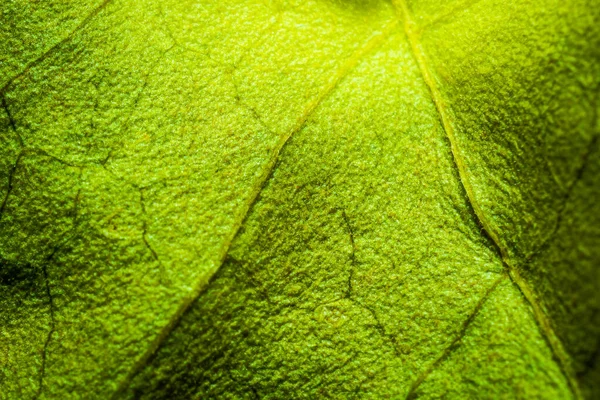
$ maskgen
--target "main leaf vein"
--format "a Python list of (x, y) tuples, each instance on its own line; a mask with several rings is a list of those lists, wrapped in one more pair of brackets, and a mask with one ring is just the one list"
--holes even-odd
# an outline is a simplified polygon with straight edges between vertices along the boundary
[(566, 379), (575, 398), (582, 398), (577, 382), (572, 371), (570, 359), (553, 329), (548, 318), (540, 305), (536, 300), (532, 290), (513, 266), (508, 254), (502, 245), (499, 235), (492, 228), (483, 211), (479, 206), (469, 180), (469, 175), (452, 127), (447, 111), (447, 107), (441, 95), (427, 63), (426, 57), (418, 38), (419, 34), (415, 30), (415, 26), (412, 20), (405, 0), (392, 0), (403, 22), (407, 38), (410, 43), (413, 55), (418, 65), (425, 83), (429, 89), (432, 100), (436, 107), (441, 124), (448, 139), (461, 184), (466, 193), (466, 197), (476, 219), (481, 228), (484, 235), (488, 236), (504, 265), (510, 279), (520, 291), (531, 307), (537, 324), (545, 340), (548, 344), (559, 367)]

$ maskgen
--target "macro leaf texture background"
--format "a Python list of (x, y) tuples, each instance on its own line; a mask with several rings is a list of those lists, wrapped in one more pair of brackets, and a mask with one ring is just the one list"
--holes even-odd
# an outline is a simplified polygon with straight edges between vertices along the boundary
[(138, 0), (3, 0), (0, 9), (0, 399), (600, 399), (600, 381), (600, 5), (597, 0)]

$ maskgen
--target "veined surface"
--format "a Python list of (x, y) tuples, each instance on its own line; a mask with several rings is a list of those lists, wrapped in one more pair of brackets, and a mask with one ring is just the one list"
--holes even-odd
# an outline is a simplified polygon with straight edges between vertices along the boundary
[(546, 2), (455, 1), (443, 3), (423, 1), (138, 1), (114, 0), (96, 4), (46, 2), (31, 13), (23, 2), (0, 5), (3, 18), (2, 73), (0, 259), (0, 398), (439, 398), (592, 398), (598, 395), (600, 219), (600, 156), (598, 152), (599, 11), (592, 1)]

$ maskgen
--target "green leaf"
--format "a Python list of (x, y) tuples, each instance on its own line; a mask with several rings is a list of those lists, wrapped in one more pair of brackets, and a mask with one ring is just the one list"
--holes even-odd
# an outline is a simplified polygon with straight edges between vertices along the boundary
[(0, 155), (0, 399), (376, 398), (596, 398), (600, 396), (600, 162), (598, 104), (600, 84), (600, 10), (593, 0), (514, 1), (322, 0), (47, 1), (40, 4), (17, 0), (0, 4)]

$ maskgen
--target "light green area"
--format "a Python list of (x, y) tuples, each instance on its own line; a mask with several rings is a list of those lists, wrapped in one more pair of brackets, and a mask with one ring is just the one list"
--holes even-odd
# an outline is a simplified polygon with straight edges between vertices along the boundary
[(30, 12), (30, 3), (11, 2), (0, 5), (0, 16), (10, 15), (11, 25), (2, 24), (0, 51), (2, 82), (0, 125), (0, 399), (137, 398), (439, 398), (562, 398), (598, 396), (600, 220), (597, 204), (600, 154), (590, 146), (599, 131), (597, 99), (600, 70), (598, 11), (591, 2), (502, 2), (493, 0), (444, 2), (334, 1), (141, 1), (111, 0), (102, 5), (50, 1)]

